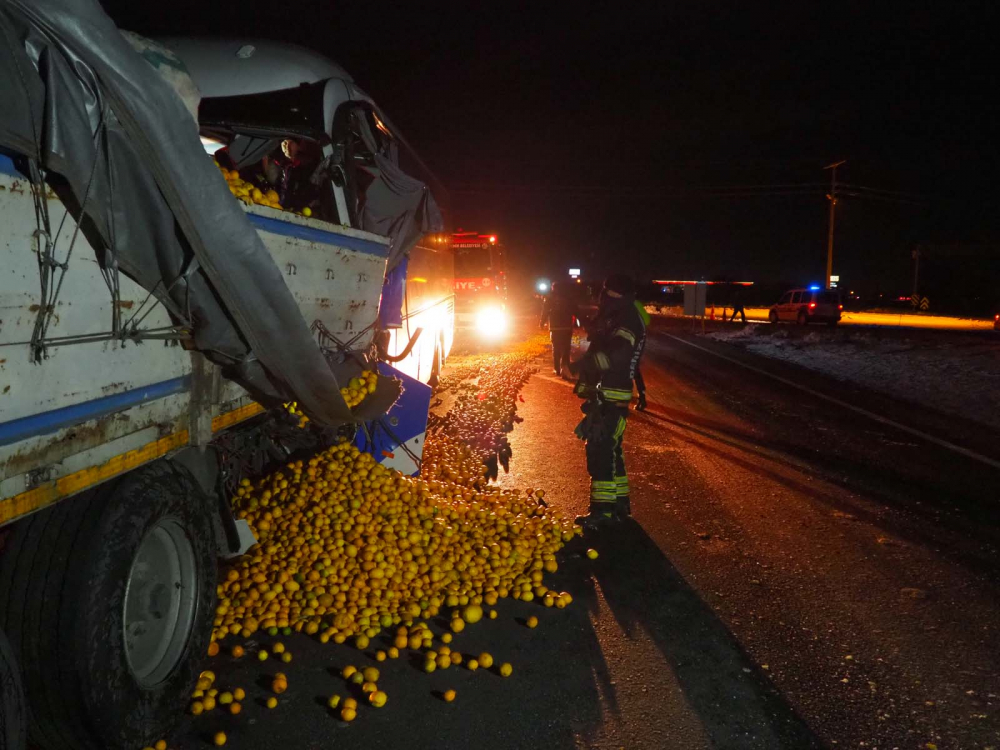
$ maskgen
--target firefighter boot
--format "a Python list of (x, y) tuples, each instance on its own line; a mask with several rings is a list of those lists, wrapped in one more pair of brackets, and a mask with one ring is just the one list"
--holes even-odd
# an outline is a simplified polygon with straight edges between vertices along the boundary
[(629, 496), (625, 496), (616, 498), (616, 504), (614, 513), (617, 520), (627, 520), (631, 518), (631, 509)]
[(616, 519), (614, 510), (616, 506), (611, 503), (592, 503), (589, 514), (585, 516), (579, 516), (575, 519), (575, 523), (579, 525), (586, 531), (598, 531), (611, 525)]

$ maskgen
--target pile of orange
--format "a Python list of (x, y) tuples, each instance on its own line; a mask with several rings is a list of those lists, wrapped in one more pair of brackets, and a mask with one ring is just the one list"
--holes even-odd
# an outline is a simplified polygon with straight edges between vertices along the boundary
[(347, 403), (348, 407), (353, 408), (362, 402), (367, 396), (375, 391), (377, 384), (377, 373), (373, 371), (363, 371), (359, 376), (350, 379), (347, 385), (340, 389), (341, 394)]
[(460, 481), (406, 477), (377, 463), (372, 456), (343, 441), (306, 461), (297, 461), (256, 483), (244, 480), (234, 500), (240, 517), (248, 522), (259, 541), (248, 554), (230, 564), (220, 588), (213, 640), (289, 628), (341, 642), (352, 637), (371, 639), (383, 629), (407, 621), (435, 616), (443, 608), (489, 603), (508, 596), (529, 600), (546, 594), (542, 575), (556, 569), (555, 553), (574, 535), (574, 525), (540, 502), (541, 491), (517, 492), (479, 484), (461, 465), (447, 470)]
[(215, 163), (225, 178), (231, 193), (236, 197), (246, 203), (253, 203), (266, 206), (280, 210), (284, 210), (280, 204), (278, 194), (274, 189), (263, 190), (242, 179), (237, 170), (230, 170), (222, 166), (216, 161)]
[[(297, 460), (258, 481), (243, 480), (232, 500), (237, 516), (247, 521), (259, 541), (244, 556), (228, 563), (222, 572), (210, 653), (219, 653), (220, 640), (300, 631), (324, 642), (347, 643), (365, 651), (384, 630), (391, 633), (391, 647), (374, 655), (377, 662), (400, 658), (402, 649), (424, 650), (426, 672), (463, 665), (471, 671), (490, 668), (503, 677), (513, 673), (510, 663), (496, 664), (488, 652), (465, 656), (450, 647), (454, 635), (497, 613), (493, 606), (506, 597), (558, 607), (568, 606), (572, 596), (548, 588), (544, 576), (557, 570), (556, 554), (580, 529), (543, 502), (544, 490), (505, 490), (489, 483), (480, 450), (440, 426), (428, 434), (420, 477), (409, 477), (381, 465), (345, 440), (306, 460)], [(462, 389), (475, 397), (469, 423), (513, 417), (519, 389), (530, 373), (537, 342), (513, 354), (469, 364), (479, 380)], [(212, 672), (202, 673), (189, 709), (195, 714), (207, 713), (219, 705), (232, 710), (244, 698), (243, 691), (219, 692)], [(379, 669), (346, 667), (342, 675), (375, 709), (387, 705), (388, 695), (378, 687)], [(375, 389), (374, 372), (345, 385), (345, 398), (351, 406)], [(357, 717), (358, 700), (332, 695), (326, 705), (348, 723)], [(266, 706), (273, 709), (288, 686), (287, 676), (279, 672), (272, 678)], [(267, 650), (256, 646), (257, 659), (292, 659), (282, 643), (272, 641)], [(435, 637), (425, 621), (441, 613), (451, 630)], [(307, 419), (294, 403), (285, 405), (304, 425)], [(247, 653), (238, 642), (229, 651), (235, 659)], [(444, 700), (454, 700), (454, 691), (445, 691)]]

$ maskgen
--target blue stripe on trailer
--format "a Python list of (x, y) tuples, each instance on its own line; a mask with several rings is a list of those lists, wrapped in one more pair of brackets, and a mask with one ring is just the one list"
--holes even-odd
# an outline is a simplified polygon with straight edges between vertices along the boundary
[(345, 234), (336, 233), (313, 227), (248, 213), (247, 217), (256, 228), (270, 233), (312, 241), (336, 246), (362, 253), (384, 258), (388, 257), (389, 250), (388, 246), (381, 243)]
[(14, 165), (13, 160), (4, 152), (0, 151), (0, 173), (10, 175), (16, 177), (23, 177)]
[(0, 445), (7, 445), (33, 436), (47, 434), (91, 420), (103, 417), (138, 405), (182, 392), (188, 389), (190, 381), (189, 375), (180, 377), (81, 403), (5, 422), (0, 423)]
[[(388, 258), (389, 247), (382, 243), (346, 234), (342, 234), (269, 217), (248, 213), (247, 217), (255, 228), (274, 234), (306, 240), (340, 247), (365, 254), (374, 255), (381, 258)], [(0, 150), (0, 173), (18, 177), (24, 177), (16, 168), (12, 159)]]

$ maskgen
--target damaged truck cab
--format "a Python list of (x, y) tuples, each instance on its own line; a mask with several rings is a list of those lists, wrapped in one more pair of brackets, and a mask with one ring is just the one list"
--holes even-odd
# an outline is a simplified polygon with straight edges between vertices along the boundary
[[(28, 737), (39, 748), (121, 749), (145, 746), (168, 733), (190, 693), (209, 643), (215, 611), (217, 557), (238, 555), (254, 543), (247, 526), (233, 518), (228, 500), (238, 483), (336, 439), (350, 439), (388, 465), (409, 473), (418, 472), (432, 379), (450, 350), (454, 311), (451, 260), (434, 194), (443, 194), (385, 115), (339, 66), (301, 48), (264, 42), (210, 42), (175, 39), (162, 42), (202, 92), (197, 127), (175, 90), (125, 40), (95, 3), (73, 3), (87, 23), (74, 24), (63, 0), (5, 0), (0, 6), (0, 29), (13, 43), (0, 52), (0, 86), (9, 105), (0, 121), (0, 500), (0, 750), (23, 750)], [(380, 374), (375, 392), (349, 408), (339, 386), (373, 368)], [(419, 288), (407, 294), (408, 268), (419, 269)], [(234, 191), (233, 173), (258, 181)]]

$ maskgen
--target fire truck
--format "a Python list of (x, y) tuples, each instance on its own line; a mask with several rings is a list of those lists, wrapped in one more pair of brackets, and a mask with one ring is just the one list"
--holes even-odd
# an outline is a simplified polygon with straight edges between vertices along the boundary
[(509, 329), (509, 314), (507, 310), (507, 275), (506, 250), (496, 234), (483, 234), (458, 229), (451, 237), (451, 244), (454, 254), (455, 323), (458, 328), (473, 328), (482, 336), (488, 338), (499, 338)]

